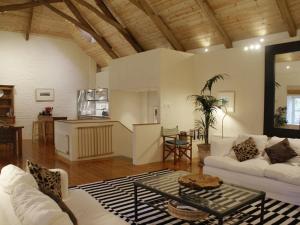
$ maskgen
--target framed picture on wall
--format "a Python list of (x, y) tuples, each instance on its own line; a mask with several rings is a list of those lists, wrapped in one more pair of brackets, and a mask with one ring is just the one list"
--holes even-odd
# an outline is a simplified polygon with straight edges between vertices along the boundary
[(36, 91), (36, 101), (39, 102), (47, 102), (54, 101), (54, 89), (37, 88)]
[(221, 91), (220, 93), (219, 91), (217, 98), (221, 100), (221, 99), (226, 101), (225, 105), (228, 113), (229, 112), (234, 112), (235, 110), (235, 92), (233, 91)]

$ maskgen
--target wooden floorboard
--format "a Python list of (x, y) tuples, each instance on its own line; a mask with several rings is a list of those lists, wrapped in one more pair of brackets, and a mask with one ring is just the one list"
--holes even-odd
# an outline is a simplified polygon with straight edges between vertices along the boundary
[(98, 181), (101, 180), (111, 179), (140, 173), (152, 171), (169, 168), (169, 169), (184, 170), (196, 173), (201, 173), (202, 169), (198, 165), (198, 159), (194, 159), (191, 166), (187, 161), (182, 161), (174, 165), (173, 161), (169, 161), (164, 163), (154, 163), (138, 166), (134, 166), (129, 158), (121, 157), (115, 157), (103, 159), (81, 162), (67, 163), (59, 159), (55, 154), (53, 145), (46, 145), (42, 143), (33, 143), (29, 140), (25, 140), (23, 143), (23, 156), (18, 159), (16, 157), (10, 149), (0, 149), (0, 170), (4, 165), (13, 164), (24, 169), (25, 167), (26, 160), (30, 160), (43, 166), (49, 168), (60, 168), (66, 170), (69, 175), (69, 184), (70, 186)]

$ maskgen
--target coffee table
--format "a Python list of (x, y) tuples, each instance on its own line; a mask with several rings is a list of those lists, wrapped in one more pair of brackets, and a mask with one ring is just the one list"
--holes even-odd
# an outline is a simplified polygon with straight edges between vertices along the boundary
[[(238, 224), (250, 217), (260, 217), (260, 224), (263, 224), (264, 214), (265, 192), (255, 190), (230, 184), (223, 183), (220, 187), (208, 190), (193, 190), (183, 186), (178, 183), (178, 178), (182, 176), (191, 174), (185, 171), (178, 171), (168, 174), (141, 180), (134, 181), (135, 218), (135, 221), (138, 222), (138, 206), (142, 204), (147, 204), (162, 211), (167, 211), (166, 207), (156, 207), (159, 201), (165, 202), (169, 200), (174, 200), (186, 205), (193, 207), (213, 215), (220, 225), (224, 224), (225, 217), (232, 218), (236, 215), (240, 215), (234, 220), (239, 220), (233, 223)], [(242, 213), (242, 209), (257, 201), (260, 201), (260, 215), (256, 216)], [(144, 201), (138, 197), (139, 191), (145, 191), (145, 190), (156, 193), (158, 197), (149, 201)]]

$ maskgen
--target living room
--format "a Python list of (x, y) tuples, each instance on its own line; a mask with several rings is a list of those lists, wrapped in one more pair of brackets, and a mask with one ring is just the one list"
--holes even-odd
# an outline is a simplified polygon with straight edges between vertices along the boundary
[(300, 46), (297, 30), (300, 22), (298, 14), (300, 4), (297, 0), (222, 1), (188, 0), (184, 1), (124, 0), (41, 0), (29, 2), (12, 0), (0, 1), (0, 170), (0, 196), (0, 224), (40, 224), (42, 219), (47, 224), (230, 224), (300, 224), (300, 154), (298, 100), (300, 93), (297, 77)]

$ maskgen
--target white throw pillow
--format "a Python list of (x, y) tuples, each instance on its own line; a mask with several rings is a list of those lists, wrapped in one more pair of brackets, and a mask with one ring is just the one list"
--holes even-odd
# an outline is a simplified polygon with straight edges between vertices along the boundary
[(11, 197), (11, 203), (14, 209), (16, 215), (19, 219), (22, 225), (72, 225), (68, 215), (61, 210), (54, 200), (49, 197), (38, 190), (26, 184), (18, 184), (13, 190)]
[(11, 194), (13, 190), (14, 187), (21, 183), (27, 184), (28, 185), (34, 188), (38, 189), (38, 186), (35, 180), (31, 174), (27, 173), (18, 167), (15, 166), (10, 164), (2, 168), (0, 176), (0, 186), (4, 192), (8, 193), (6, 194)]
[(274, 136), (270, 138), (267, 143), (266, 147), (270, 147), (284, 140), (286, 138), (282, 138)]
[(295, 150), (298, 155), (300, 156), (300, 139), (294, 139), (290, 138), (288, 139), (290, 144), (291, 148)]
[(232, 148), (235, 142), (235, 138), (223, 138), (225, 139), (217, 140), (213, 140), (211, 143), (211, 156), (223, 156), (228, 155)]

